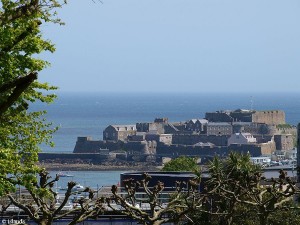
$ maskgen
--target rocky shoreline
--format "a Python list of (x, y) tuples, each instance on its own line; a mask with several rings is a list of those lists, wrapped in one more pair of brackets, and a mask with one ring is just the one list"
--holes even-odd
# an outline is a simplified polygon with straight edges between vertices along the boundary
[(49, 162), (45, 163), (41, 163), (39, 164), (40, 166), (45, 168), (49, 171), (159, 171), (161, 166), (155, 163), (141, 162), (124, 162), (120, 163), (120, 162), (116, 163), (108, 162), (101, 164), (76, 163), (70, 163), (72, 164), (66, 163)]

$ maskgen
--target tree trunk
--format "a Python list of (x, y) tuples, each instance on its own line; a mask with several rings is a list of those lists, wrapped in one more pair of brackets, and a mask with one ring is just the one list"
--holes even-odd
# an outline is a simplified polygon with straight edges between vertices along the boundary
[(260, 221), (260, 225), (267, 225), (268, 219), (268, 214), (261, 214), (259, 217)]
[(46, 218), (42, 218), (38, 224), (39, 225), (52, 225), (53, 219), (54, 218), (44, 217)]

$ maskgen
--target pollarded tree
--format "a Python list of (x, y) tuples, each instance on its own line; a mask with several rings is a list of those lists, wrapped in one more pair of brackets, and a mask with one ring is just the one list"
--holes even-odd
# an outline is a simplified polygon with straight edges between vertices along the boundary
[[(114, 211), (125, 215), (144, 225), (159, 225), (167, 223), (176, 223), (182, 220), (190, 219), (187, 216), (189, 212), (195, 210), (198, 206), (202, 204), (202, 199), (198, 192), (200, 181), (200, 176), (197, 176), (189, 181), (188, 185), (182, 182), (176, 182), (176, 186), (174, 191), (167, 202), (160, 199), (161, 195), (167, 195), (163, 192), (165, 187), (163, 182), (158, 182), (154, 187), (149, 187), (149, 183), (151, 179), (151, 175), (144, 173), (144, 178), (140, 181), (129, 179), (124, 181), (124, 193), (118, 191), (118, 187), (114, 185), (112, 187), (112, 197), (106, 199), (107, 206)], [(144, 193), (144, 196), (140, 199), (137, 194)]]
[(10, 194), (7, 195), (9, 200), (7, 205), (12, 204), (21, 209), (31, 220), (40, 225), (51, 225), (56, 220), (62, 219), (68, 215), (71, 219), (68, 225), (73, 225), (84, 221), (89, 218), (95, 218), (104, 211), (104, 198), (94, 198), (94, 191), (90, 188), (86, 188), (79, 193), (84, 192), (88, 193), (88, 198), (79, 198), (77, 206), (70, 205), (68, 204), (71, 196), (78, 194), (75, 188), (76, 183), (72, 181), (68, 182), (67, 189), (62, 200), (59, 200), (57, 191), (54, 184), (59, 180), (59, 174), (54, 178), (50, 177), (48, 172), (42, 169), (41, 170), (38, 176), (40, 178), (38, 182), (33, 184), (32, 189), (27, 189), (28, 193), (27, 195), (22, 195), (17, 198)]

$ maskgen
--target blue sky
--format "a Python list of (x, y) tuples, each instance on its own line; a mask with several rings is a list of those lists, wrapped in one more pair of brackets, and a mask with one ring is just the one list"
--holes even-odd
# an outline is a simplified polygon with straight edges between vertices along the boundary
[(103, 4), (95, 0), (72, 0), (59, 11), (61, 18), (67, 23), (63, 27), (50, 25), (44, 26), (44, 34), (56, 44), (57, 50), (53, 55), (43, 54), (53, 65), (40, 74), (41, 81), (46, 81), (59, 86), (61, 91), (96, 92), (177, 92), (181, 93), (192, 92), (299, 92), (300, 76), (300, 0), (294, 0), (285, 1), (279, 0), (251, 0), (246, 1), (234, 0), (102, 0)]

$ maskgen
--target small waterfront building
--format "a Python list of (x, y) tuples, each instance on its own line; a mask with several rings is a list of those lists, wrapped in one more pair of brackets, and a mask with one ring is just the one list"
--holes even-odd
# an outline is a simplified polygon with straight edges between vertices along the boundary
[(252, 163), (260, 165), (269, 165), (271, 162), (271, 158), (269, 157), (251, 157), (250, 159)]
[(297, 158), (297, 148), (294, 148), (294, 149), (286, 151), (286, 158), (292, 160), (296, 160)]

